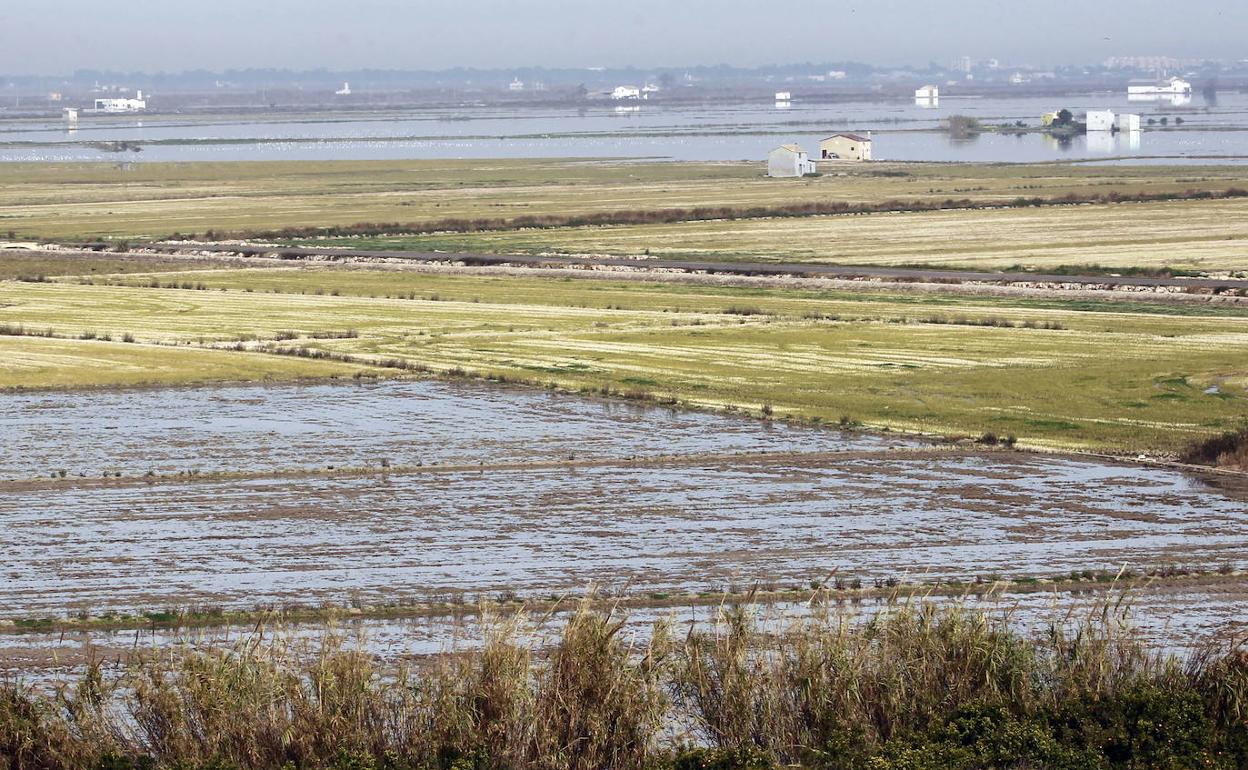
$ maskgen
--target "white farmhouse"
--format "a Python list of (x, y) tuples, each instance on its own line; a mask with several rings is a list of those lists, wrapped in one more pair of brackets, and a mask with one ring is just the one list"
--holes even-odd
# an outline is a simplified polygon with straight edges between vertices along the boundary
[(916, 99), (923, 100), (935, 100), (939, 98), (939, 88), (935, 85), (925, 85), (916, 90), (914, 95)]
[(862, 161), (868, 161), (872, 159), (872, 138), (852, 133), (837, 133), (821, 141), (820, 146), (820, 158)]
[(115, 113), (134, 112), (146, 110), (146, 100), (144, 100), (142, 91), (137, 91), (135, 99), (119, 98), (98, 98), (94, 100), (94, 110), (102, 112)]
[(792, 99), (792, 95), (790, 91), (776, 91), (775, 94), (775, 101), (779, 103), (784, 102), (790, 102)]
[(642, 98), (642, 90), (635, 86), (622, 85), (616, 87), (611, 94), (611, 98), (618, 101), (625, 100), (637, 100)]
[(1088, 132), (1112, 132), (1115, 125), (1115, 115), (1113, 111), (1109, 110), (1101, 111), (1089, 111), (1086, 116), (1086, 124)]
[(810, 160), (807, 153), (799, 146), (795, 144), (788, 144), (777, 148), (770, 152), (768, 160), (768, 176), (778, 178), (802, 177), (817, 172), (816, 164)]

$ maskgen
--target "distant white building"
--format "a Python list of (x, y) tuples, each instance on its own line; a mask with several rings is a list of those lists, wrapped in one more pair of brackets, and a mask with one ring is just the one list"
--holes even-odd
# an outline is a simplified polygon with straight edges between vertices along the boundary
[(1157, 96), (1190, 95), (1193, 89), (1191, 83), (1178, 77), (1172, 77), (1166, 80), (1156, 81), (1132, 81), (1128, 86), (1128, 96)]
[(1137, 132), (1141, 130), (1141, 122), (1140, 115), (1136, 114), (1119, 114), (1117, 118), (1117, 126), (1120, 132)]
[(525, 83), (518, 78), (515, 78), (508, 86), (509, 91), (514, 92), (522, 92), (525, 88)]
[(1109, 110), (1102, 111), (1089, 111), (1086, 115), (1086, 124), (1088, 132), (1112, 132), (1115, 125), (1115, 114)]
[(71, 126), (77, 126), (79, 119), (79, 108), (64, 108), (63, 113), (64, 121)]
[(635, 86), (622, 85), (616, 87), (611, 94), (611, 98), (618, 101), (625, 100), (637, 100), (642, 98), (642, 90)]
[(770, 151), (768, 159), (768, 177), (783, 178), (801, 177), (818, 172), (816, 164), (810, 160), (807, 153), (799, 146), (795, 144), (787, 144)]
[(336, 91), (335, 94), (344, 96), (347, 95), (351, 95), (352, 92), (349, 83), (344, 81), (342, 88)]
[(134, 112), (146, 110), (147, 104), (142, 91), (138, 91), (135, 98), (98, 98), (94, 100), (94, 109), (101, 112), (116, 113)]
[(776, 91), (775, 94), (775, 101), (778, 103), (790, 102), (792, 100), (792, 96), (791, 92), (787, 91)]
[(935, 85), (925, 85), (916, 90), (914, 95), (916, 99), (927, 100), (935, 100), (939, 98), (939, 88)]

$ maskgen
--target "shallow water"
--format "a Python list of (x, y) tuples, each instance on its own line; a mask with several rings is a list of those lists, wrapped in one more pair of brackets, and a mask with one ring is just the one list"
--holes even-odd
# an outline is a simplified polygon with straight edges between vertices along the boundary
[[(821, 138), (836, 130), (874, 131), (876, 159), (948, 161), (1040, 161), (1061, 159), (1150, 158), (1150, 162), (1213, 162), (1200, 156), (1219, 156), (1223, 162), (1243, 162), (1248, 154), (1248, 94), (1223, 94), (1215, 105), (1198, 96), (1188, 105), (1129, 102), (1123, 92), (1061, 97), (982, 98), (947, 96), (932, 108), (901, 100), (811, 104), (798, 99), (786, 109), (756, 104), (665, 106), (659, 102), (624, 108), (598, 103), (580, 109), (543, 107), (431, 109), (395, 114), (313, 116), (298, 120), (277, 117), (254, 120), (189, 121), (175, 116), (86, 116), (74, 132), (57, 123), (0, 123), (0, 142), (67, 143), (59, 146), (0, 147), (0, 161), (33, 160), (173, 161), (603, 157), (652, 157), (682, 160), (759, 160), (775, 145), (797, 140), (814, 153)], [(1040, 114), (1064, 107), (1079, 115), (1092, 108), (1141, 114), (1145, 130), (1135, 137), (1093, 135), (1062, 144), (1040, 135), (1008, 136), (985, 134), (971, 141), (952, 141), (946, 134), (932, 131), (953, 113), (976, 117), (987, 123), (1038, 122)], [(85, 144), (109, 141), (150, 142), (141, 153), (110, 153)], [(1183, 131), (1161, 131), (1160, 118), (1183, 118)], [(196, 144), (224, 140), (233, 144)]]

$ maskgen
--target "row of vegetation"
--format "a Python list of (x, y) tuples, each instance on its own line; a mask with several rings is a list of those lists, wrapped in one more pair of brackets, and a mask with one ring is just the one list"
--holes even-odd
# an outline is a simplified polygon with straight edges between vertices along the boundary
[(293, 227), (264, 231), (229, 231), (209, 230), (201, 235), (173, 233), (169, 240), (199, 239), (213, 241), (246, 239), (285, 240), (309, 238), (460, 233), (618, 225), (668, 224), (693, 221), (732, 220), (882, 213), (915, 212), (956, 209), (963, 210), (1049, 206), (1192, 200), (1213, 200), (1248, 197), (1248, 190), (1236, 186), (1221, 191), (1192, 189), (1172, 192), (1142, 192), (1072, 193), (1050, 197), (1019, 197), (994, 201), (978, 201), (966, 198), (938, 200), (887, 200), (876, 203), (857, 203), (842, 201), (814, 201), (771, 206), (703, 206), (686, 208), (641, 209), (569, 214), (527, 215), (509, 218), (446, 218), (420, 222), (362, 223), (311, 227)]
[(1248, 472), (1248, 426), (1193, 443), (1179, 458), (1186, 463), (1207, 465)]
[(717, 622), (677, 636), (663, 621), (642, 635), (611, 613), (584, 609), (572, 615), (549, 645), (519, 618), (487, 623), (479, 648), (438, 657), (397, 672), (332, 637), (314, 649), (249, 640), (229, 649), (180, 648), (138, 653), (119, 671), (92, 664), (81, 678), (50, 692), (9, 682), (0, 684), (0, 754), (9, 770), (176, 768), (195, 770), (310, 768), (621, 770), (802, 767), (886, 770), (890, 768), (1241, 768), (1248, 764), (1248, 655), (1237, 645), (1208, 643), (1184, 661), (1156, 654), (1128, 629), (1109, 605), (1084, 623), (1052, 625), (1040, 639), (1027, 639), (1001, 621), (961, 607), (909, 606), (869, 618), (817, 613), (786, 626), (759, 623), (750, 608), (725, 608)]
[[(868, 578), (838, 574), (819, 576), (803, 584), (760, 581), (748, 586), (735, 582), (703, 589), (631, 591), (627, 585), (600, 589), (593, 599), (603, 607), (643, 609), (721, 605), (750, 599), (760, 605), (801, 604), (809, 607), (904, 603), (938, 596), (960, 600), (973, 596), (996, 602), (1036, 592), (1081, 594), (1100, 593), (1127, 596), (1137, 591), (1215, 584), (1245, 576), (1233, 563), (1225, 562), (1215, 568), (1170, 563), (1142, 570), (1124, 568), (1116, 570), (1084, 569), (1054, 576), (979, 574), (966, 578), (916, 580), (904, 575), (878, 575)], [(0, 633), (65, 633), (135, 629), (187, 629), (213, 626), (336, 622), (344, 618), (355, 620), (386, 620), (420, 618), (458, 618), (520, 607), (536, 613), (557, 613), (566, 603), (565, 595), (522, 592), (513, 586), (487, 592), (450, 591), (423, 595), (398, 596), (370, 601), (358, 596), (345, 603), (284, 601), (234, 609), (211, 603), (137, 610), (79, 608), (69, 617), (23, 617), (0, 621)], [(200, 477), (197, 471), (179, 473), (181, 477)]]

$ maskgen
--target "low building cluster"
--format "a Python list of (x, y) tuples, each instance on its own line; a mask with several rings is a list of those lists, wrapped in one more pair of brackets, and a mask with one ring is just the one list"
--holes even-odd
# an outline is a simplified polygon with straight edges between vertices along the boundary
[[(872, 138), (855, 133), (843, 132), (832, 135), (820, 142), (819, 155), (820, 160), (872, 161)], [(771, 151), (768, 158), (768, 176), (782, 178), (800, 177), (817, 174), (817, 163), (809, 158), (809, 154), (797, 144), (786, 144)]]

